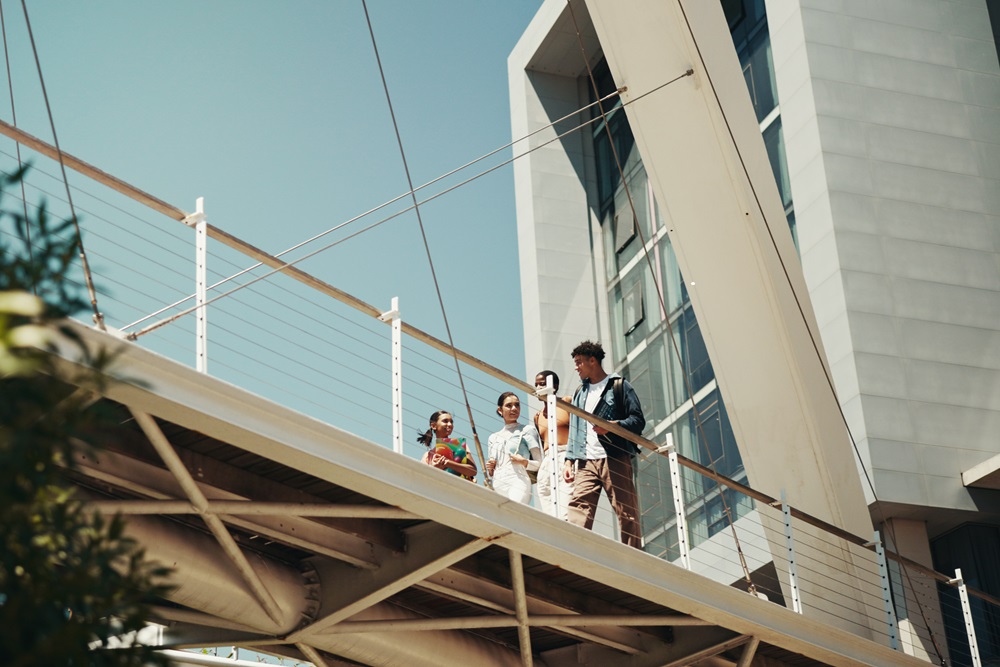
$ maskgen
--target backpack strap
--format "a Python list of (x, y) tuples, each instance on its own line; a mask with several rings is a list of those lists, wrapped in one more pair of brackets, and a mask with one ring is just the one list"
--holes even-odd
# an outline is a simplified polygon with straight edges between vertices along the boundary
[(616, 416), (616, 420), (620, 420), (622, 417), (622, 412), (624, 409), (624, 380), (621, 376), (614, 378), (612, 388), (615, 404)]

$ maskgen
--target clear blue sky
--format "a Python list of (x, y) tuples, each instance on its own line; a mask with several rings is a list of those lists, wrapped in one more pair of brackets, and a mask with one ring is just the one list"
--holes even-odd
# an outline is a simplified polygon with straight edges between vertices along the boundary
[[(168, 2), (27, 2), (62, 149), (185, 210), (193, 210), (195, 197), (205, 196), (209, 222), (274, 254), (406, 191), (406, 182), (360, 1), (286, 2), (172, 0)], [(506, 59), (541, 0), (506, 0), (502, 2), (370, 0), (369, 9), (413, 179), (418, 185), (511, 140)], [(457, 346), (519, 376), (524, 373), (512, 173), (508, 166), (423, 207), (422, 213)], [(301, 264), (303, 268), (382, 309), (399, 295), (405, 319), (439, 337), (445, 337), (415, 216), (407, 214)], [(19, 3), (3, 2), (19, 126), (38, 137), (51, 140)], [(11, 120), (5, 92), (0, 102), (0, 118)], [(41, 158), (35, 164), (55, 174), (54, 164)], [(71, 184), (89, 188), (83, 178), (71, 174)], [(3, 151), (12, 152), (13, 143), (3, 139)]]

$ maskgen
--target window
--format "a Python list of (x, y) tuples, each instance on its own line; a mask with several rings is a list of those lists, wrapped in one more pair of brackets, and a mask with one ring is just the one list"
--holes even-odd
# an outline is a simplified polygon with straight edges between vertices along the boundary
[(786, 209), (791, 205), (792, 201), (788, 171), (784, 148), (782, 127), (780, 118), (778, 118), (764, 130), (763, 137), (768, 156), (783, 205)]
[[(951, 573), (960, 568), (965, 581), (969, 586), (994, 596), (1000, 595), (1000, 568), (996, 567), (1000, 559), (1000, 526), (967, 524), (931, 541), (931, 550), (935, 570), (944, 573)], [(1000, 663), (1000, 609), (976, 597), (970, 596), (970, 611), (976, 631), (982, 665), (994, 665)], [(956, 665), (971, 664), (965, 629), (964, 617), (957, 590), (953, 587), (938, 584), (948, 649)]]
[(758, 122), (762, 121), (775, 107), (777, 103), (776, 88), (771, 51), (768, 32), (764, 31), (757, 35), (749, 49), (741, 55), (741, 62), (746, 82), (755, 111)]
[(616, 249), (616, 253), (620, 254), (636, 236), (636, 226), (634, 217), (630, 211), (624, 211), (614, 216), (615, 228), (614, 232)]
[(637, 282), (625, 293), (623, 301), (623, 323), (624, 335), (628, 336), (634, 332), (645, 319), (645, 314), (644, 301), (641, 282)]

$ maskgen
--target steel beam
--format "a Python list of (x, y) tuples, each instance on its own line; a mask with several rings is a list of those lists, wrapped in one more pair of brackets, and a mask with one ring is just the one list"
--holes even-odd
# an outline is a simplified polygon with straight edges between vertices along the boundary
[(751, 637), (745, 646), (736, 667), (750, 667), (760, 642), (756, 637)]
[[(414, 513), (396, 508), (370, 505), (341, 505), (252, 501), (216, 501), (208, 500), (207, 511), (213, 514), (220, 514), (250, 516), (282, 516), (412, 520), (421, 518)], [(146, 514), (196, 514), (201, 512), (189, 501), (159, 500), (119, 500), (105, 500), (88, 502), (88, 507), (105, 514), (141, 515)]]
[(705, 648), (690, 654), (680, 659), (665, 663), (662, 667), (686, 667), (700, 660), (717, 655), (721, 653), (746, 643), (753, 638), (746, 635), (741, 635), (729, 640), (724, 641)]
[[(327, 525), (297, 517), (269, 517), (261, 515), (251, 520), (234, 516), (225, 517), (226, 522), (257, 534), (318, 554), (334, 558), (362, 568), (371, 569), (379, 566), (371, 544), (356, 536), (344, 533)], [(76, 460), (78, 470), (88, 477), (128, 491), (160, 500), (191, 505), (189, 501), (171, 500), (182, 494), (172, 475), (164, 469), (114, 452), (104, 451), (98, 457), (78, 456)], [(245, 501), (245, 498), (205, 483), (199, 483), (206, 496), (225, 501)]]
[[(510, 590), (500, 583), (473, 575), (453, 567), (446, 571), (429, 577), (416, 586), (506, 615), (513, 616), (514, 608)], [(571, 623), (565, 623), (556, 630), (562, 634), (632, 655), (639, 654), (648, 648), (640, 634), (634, 631), (618, 627), (606, 627), (582, 629)], [(577, 610), (539, 595), (532, 584), (533, 577), (527, 574), (526, 579), (529, 618), (534, 618), (541, 614), (564, 617), (574, 615), (566, 613)], [(626, 613), (618, 607), (600, 602), (603, 611)]]
[(490, 541), (472, 537), (438, 524), (426, 524), (412, 530), (408, 540), (409, 551), (384, 560), (377, 571), (359, 571), (334, 563), (316, 563), (325, 598), (322, 602), (319, 619), (289, 636), (289, 640), (296, 642), (344, 620), (441, 570), (489, 546)]
[(524, 667), (533, 667), (530, 631), (525, 592), (525, 581), (521, 554), (511, 549), (508, 553), (511, 575), (511, 579), (515, 608), (521, 657)]
[(217, 516), (207, 513), (208, 501), (189, 472), (184, 466), (151, 415), (129, 408), (142, 429), (193, 504), (200, 512), (204, 521), (254, 596), (273, 621), (278, 622), (282, 614), (275, 600), (223, 523)]
[[(344, 621), (324, 630), (324, 634), (352, 634), (357, 633), (403, 631), (409, 632), (443, 630), (514, 627), (522, 624), (516, 617), (503, 614), (405, 620), (363, 621)], [(629, 627), (648, 626), (663, 627), (686, 626), (709, 626), (707, 622), (685, 616), (609, 615), (602, 616), (580, 615), (526, 615), (522, 625), (530, 627), (561, 628), (588, 627)]]
[(327, 667), (327, 663), (315, 648), (306, 644), (301, 643), (297, 643), (296, 647), (313, 663), (314, 667)]

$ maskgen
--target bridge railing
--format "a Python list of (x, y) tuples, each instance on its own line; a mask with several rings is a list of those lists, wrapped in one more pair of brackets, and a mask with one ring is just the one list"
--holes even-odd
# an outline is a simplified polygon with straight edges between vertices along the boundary
[[(390, 303), (369, 305), (306, 270), (305, 249), (278, 258), (204, 222), (208, 243), (203, 258), (193, 252), (199, 219), (69, 156), (66, 164), (98, 185), (77, 189), (76, 204), (106, 326), (150, 349), (239, 386), (391, 449), (401, 436), (402, 455), (418, 459), (426, 450), (415, 441), (434, 411), (444, 409), (456, 416), (456, 434), (473, 443), (473, 422), (484, 452), (489, 434), (503, 426), (495, 407), (500, 392), (515, 391), (522, 398), (522, 421), (529, 421), (542, 405), (529, 384), (409, 324), (401, 307), (401, 344), (393, 346)], [(937, 663), (945, 656), (952, 665), (977, 665), (977, 644), (995, 656), (1000, 635), (1000, 601), (964, 584), (959, 573), (946, 575), (901, 557), (885, 546), (891, 535), (852, 535), (795, 509), (795, 499), (774, 498), (748, 487), (744, 476), (726, 477), (676, 452), (669, 438), (656, 442), (637, 436), (564, 403), (567, 410), (635, 442), (641, 448), (636, 467), (643, 547), (645, 551), (727, 585), (739, 586), (770, 602)], [(46, 197), (52, 216), (68, 216), (56, 170), (43, 165), (30, 171), (23, 203), (19, 193), (4, 193), (5, 206), (18, 208)], [(43, 156), (53, 157), (53, 148), (0, 122), (0, 130)], [(602, 504), (593, 530), (617, 540), (616, 514)], [(17, 168), (11, 151), (0, 151), (6, 172)], [(206, 282), (202, 310), (197, 310), (196, 280)], [(402, 368), (400, 392), (393, 394), (393, 373)], [(401, 408), (401, 424), (392, 417), (397, 399)], [(208, 327), (199, 330), (198, 315), (203, 314)], [(456, 373), (456, 357), (462, 371), (461, 384)]]

